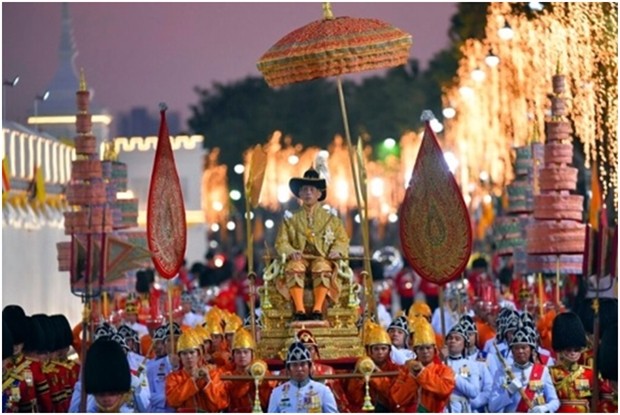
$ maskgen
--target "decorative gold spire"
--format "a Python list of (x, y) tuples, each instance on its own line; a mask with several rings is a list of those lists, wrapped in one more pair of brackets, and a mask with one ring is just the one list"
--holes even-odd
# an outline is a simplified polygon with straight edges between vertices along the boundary
[(104, 151), (103, 160), (110, 161), (117, 161), (118, 157), (118, 154), (115, 147), (115, 144), (114, 140), (107, 140), (104, 145), (105, 149)]
[(84, 69), (82, 68), (80, 68), (80, 75), (79, 90), (82, 91), (87, 91), (87, 86), (84, 73)]
[(561, 75), (561, 72), (562, 68), (560, 62), (560, 57), (558, 56), (556, 67), (556, 75)]
[(333, 13), (332, 11), (330, 2), (324, 2), (322, 6), (323, 10), (323, 17), (325, 20), (329, 20), (334, 19)]

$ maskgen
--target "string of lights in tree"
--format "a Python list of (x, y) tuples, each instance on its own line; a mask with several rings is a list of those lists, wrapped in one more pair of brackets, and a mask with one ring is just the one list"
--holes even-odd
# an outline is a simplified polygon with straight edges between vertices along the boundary
[(598, 170), (605, 195), (613, 191), (614, 205), (618, 205), (617, 173), (618, 155), (618, 84), (617, 75), (618, 37), (618, 7), (616, 3), (550, 3), (532, 19), (522, 13), (513, 13), (511, 3), (490, 3), (487, 18), (486, 37), (483, 41), (467, 40), (461, 48), (462, 56), (457, 73), (457, 83), (443, 91), (443, 105), (456, 109), (454, 118), (446, 124), (445, 132), (446, 144), (457, 152), (462, 170), (456, 173), (462, 183), (475, 183), (481, 172), (487, 172), (493, 180), (495, 193), (500, 193), (503, 185), (513, 178), (510, 160), (512, 149), (544, 136), (544, 122), (550, 115), (551, 78), (557, 73), (566, 75), (567, 87), (565, 94), (569, 117), (573, 123), (575, 136), (583, 143), (586, 168), (594, 161)]

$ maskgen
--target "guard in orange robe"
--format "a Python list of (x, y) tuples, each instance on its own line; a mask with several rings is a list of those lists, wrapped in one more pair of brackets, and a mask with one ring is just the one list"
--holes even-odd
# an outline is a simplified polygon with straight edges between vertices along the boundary
[[(302, 329), (297, 333), (297, 337), (307, 348), (310, 351), (313, 363), (311, 370), (311, 377), (315, 375), (330, 375), (336, 373), (335, 369), (331, 366), (317, 362), (320, 361), (319, 346), (313, 334), (308, 329)], [(335, 397), (339, 411), (342, 413), (350, 412), (350, 405), (342, 383), (340, 379), (327, 379), (325, 380), (317, 380), (323, 383), (331, 389)]]
[(212, 343), (211, 348), (211, 363), (221, 368), (228, 366), (231, 361), (231, 354), (227, 343), (224, 337), (224, 332), (220, 324), (215, 324), (210, 321), (207, 324), (207, 329), (211, 334)]
[(171, 372), (166, 378), (165, 386), (166, 394), (166, 399), (168, 406), (175, 408), (177, 412), (216, 412), (215, 407), (207, 396), (206, 390), (208, 384), (211, 380), (210, 370), (203, 361), (202, 350), (202, 341), (191, 331), (181, 334), (177, 343), (177, 352), (180, 358), (181, 366), (178, 370)]
[[(243, 328), (239, 328), (234, 334), (232, 341), (232, 353), (233, 365), (231, 369), (218, 371), (213, 377), (212, 381), (207, 386), (207, 396), (217, 410), (232, 413), (248, 413), (253, 412), (256, 396), (255, 382), (251, 379), (235, 381), (223, 380), (221, 376), (238, 375), (246, 375), (254, 373), (259, 376), (269, 375), (266, 363), (261, 360), (253, 361), (256, 348), (255, 342), (250, 332)], [(272, 388), (276, 386), (276, 382), (262, 380), (258, 392), (261, 411), (266, 412)]]
[[(390, 355), (391, 343), (391, 338), (384, 328), (374, 323), (370, 323), (366, 329), (364, 344), (368, 355), (372, 360), (375, 367), (374, 372), (393, 372), (398, 371), (402, 368), (391, 361)], [(371, 400), (377, 412), (398, 412), (396, 407), (392, 398), (393, 388), (396, 377), (371, 377), (369, 383), (369, 388)], [(365, 394), (365, 380), (362, 378), (351, 378), (347, 380), (345, 390), (349, 399), (349, 409), (353, 412), (362, 412)], [(368, 357), (358, 359), (355, 372), (360, 372), (361, 366), (361, 362)]]
[(559, 412), (565, 413), (590, 412), (590, 401), (592, 393), (594, 374), (591, 368), (578, 364), (582, 351), (586, 346), (586, 334), (582, 323), (577, 315), (571, 312), (565, 312), (557, 315), (553, 321), (552, 332), (552, 346), (558, 357), (558, 363), (550, 368), (550, 374), (560, 402)]
[(451, 368), (440, 362), (437, 356), (437, 348), (435, 340), (435, 335), (430, 324), (426, 320), (418, 319), (413, 325), (414, 337), (413, 348), (418, 360), (409, 360), (406, 365), (407, 370), (401, 372), (394, 384), (392, 397), (396, 405), (408, 412), (428, 412), (439, 413), (444, 411), (456, 383), (455, 375)]
[[(432, 318), (432, 312), (430, 308), (426, 303), (421, 300), (416, 300), (413, 305), (409, 309), (407, 317), (410, 328), (417, 317), (422, 317), (430, 323)], [(438, 348), (443, 347), (444, 340), (442, 335), (436, 332), (435, 337), (435, 341)], [(411, 336), (413, 337), (413, 332), (411, 332)]]

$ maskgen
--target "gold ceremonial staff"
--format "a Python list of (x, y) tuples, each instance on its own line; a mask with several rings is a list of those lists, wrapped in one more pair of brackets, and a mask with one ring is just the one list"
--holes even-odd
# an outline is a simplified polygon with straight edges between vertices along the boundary
[(256, 276), (254, 269), (253, 236), (251, 218), (251, 209), (258, 205), (263, 184), (267, 161), (267, 155), (260, 144), (251, 149), (249, 157), (250, 161), (248, 171), (247, 179), (244, 187), (245, 193), (245, 204), (246, 234), (248, 270), (248, 278), (250, 285), (250, 315), (251, 331), (253, 339), (257, 342), (256, 331), (255, 310), (256, 288), (255, 282)]

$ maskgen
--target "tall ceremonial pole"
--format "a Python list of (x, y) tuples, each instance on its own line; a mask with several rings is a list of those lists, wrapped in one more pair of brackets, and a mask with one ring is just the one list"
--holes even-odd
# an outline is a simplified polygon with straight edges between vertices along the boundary
[(245, 193), (245, 201), (246, 235), (248, 270), (248, 277), (250, 285), (250, 317), (252, 337), (256, 340), (255, 302), (256, 296), (256, 275), (254, 271), (254, 260), (252, 222), (251, 219), (252, 209), (258, 205), (263, 184), (267, 163), (267, 155), (261, 145), (256, 145), (251, 151), (249, 155), (249, 165), (247, 179), (244, 187)]
[[(160, 276), (168, 280), (168, 295), (170, 332), (173, 336), (172, 281), (181, 267), (185, 256), (187, 237), (186, 221), (183, 195), (175, 162), (165, 115), (167, 107), (163, 102), (160, 106), (161, 120), (157, 145), (150, 184), (147, 211), (147, 235), (148, 245), (154, 265)], [(174, 340), (172, 346), (173, 354), (175, 349)]]

